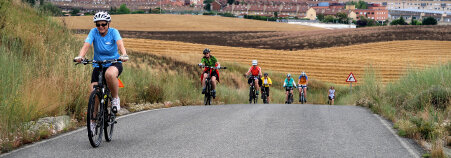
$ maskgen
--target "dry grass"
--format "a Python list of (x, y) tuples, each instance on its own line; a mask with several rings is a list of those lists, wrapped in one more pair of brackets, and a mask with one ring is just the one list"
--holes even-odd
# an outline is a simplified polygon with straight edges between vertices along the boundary
[(401, 41), (370, 43), (351, 46), (295, 51), (287, 51), (260, 49), (232, 47), (166, 41), (142, 39), (124, 39), (126, 48), (138, 51), (167, 56), (171, 56), (177, 59), (189, 62), (193, 64), (200, 62), (202, 56), (201, 51), (207, 47), (212, 50), (212, 54), (220, 61), (236, 62), (241, 64), (250, 65), (251, 60), (257, 59), (263, 70), (268, 69), (280, 72), (289, 72), (295, 74), (305, 71), (311, 78), (324, 81), (332, 82), (338, 84), (346, 84), (345, 80), (352, 71), (358, 82), (363, 76), (365, 67), (371, 66), (377, 70), (380, 74), (384, 83), (396, 80), (410, 69), (420, 69), (434, 65), (451, 61), (451, 41)]
[[(179, 15), (165, 14), (161, 15), (151, 14), (129, 14), (125, 15), (112, 15), (112, 21), (111, 26), (120, 30), (147, 31), (292, 31), (315, 30), (322, 30), (322, 28), (288, 24), (284, 23), (268, 22), (256, 20), (243, 19), (222, 17), (218, 16), (185, 15)], [(92, 20), (92, 16), (74, 16), (70, 17), (63, 17), (62, 19), (70, 29), (90, 29), (94, 27)]]

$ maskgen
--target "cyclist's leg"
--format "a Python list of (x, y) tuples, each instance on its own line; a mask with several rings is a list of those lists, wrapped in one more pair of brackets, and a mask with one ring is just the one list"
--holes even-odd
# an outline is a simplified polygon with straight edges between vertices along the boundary
[(215, 90), (216, 84), (216, 76), (212, 76), (211, 78), (212, 84), (212, 90)]
[(307, 98), (307, 86), (303, 86), (304, 92), (304, 97)]
[(301, 92), (302, 88), (301, 86), (298, 87), (299, 97), (301, 96)]
[(208, 75), (205, 71), (203, 74), (203, 80), (201, 81), (202, 83), (203, 90), (204, 89), (206, 85), (205, 86), (205, 81), (208, 76)]
[(108, 67), (105, 73), (105, 78), (107, 82), (108, 87), (111, 92), (112, 97), (115, 98), (119, 98), (118, 93), (118, 88), (119, 90), (118, 84), (118, 80), (117, 78), (119, 74), (119, 72), (118, 68), (114, 66), (109, 66), (111, 67)]
[(255, 78), (254, 81), (254, 86), (256, 87), (257, 93), (260, 88), (259, 87), (259, 83), (257, 78)]
[(287, 88), (286, 91), (286, 99), (284, 100), (288, 101), (288, 96), (289, 92)]
[(267, 97), (267, 101), (269, 104), (270, 100), (269, 89), (269, 87), (265, 87), (265, 92)]

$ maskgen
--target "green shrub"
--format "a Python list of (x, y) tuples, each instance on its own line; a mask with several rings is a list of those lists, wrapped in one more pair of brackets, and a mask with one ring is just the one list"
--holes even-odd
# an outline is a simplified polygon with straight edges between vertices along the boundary
[(417, 130), (420, 134), (422, 138), (429, 140), (434, 139), (436, 135), (435, 132), (435, 124), (430, 121), (426, 121), (421, 118), (416, 117), (412, 117), (410, 120), (417, 128)]
[(422, 24), (425, 25), (437, 25), (437, 20), (433, 17), (426, 17), (428, 18), (424, 18), (422, 21)]
[(411, 100), (405, 103), (404, 107), (407, 107), (404, 109), (411, 110), (420, 110), (424, 109), (425, 106), (430, 105), (437, 109), (442, 110), (446, 109), (449, 104), (448, 105), (450, 96), (451, 97), (450, 93), (451, 94), (449, 90), (448, 90), (444, 87), (439, 85), (435, 85), (424, 91), (420, 92)]
[(145, 87), (143, 93), (142, 93), (138, 96), (142, 97), (142, 100), (146, 101), (144, 102), (156, 103), (160, 103), (164, 101), (164, 92), (163, 88), (159, 86), (156, 84), (151, 83), (148, 87)]

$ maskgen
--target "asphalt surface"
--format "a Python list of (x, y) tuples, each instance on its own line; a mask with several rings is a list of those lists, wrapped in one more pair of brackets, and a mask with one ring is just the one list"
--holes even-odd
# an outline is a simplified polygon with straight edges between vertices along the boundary
[(83, 129), (13, 151), (0, 157), (39, 157), (127, 157), (310, 157), (417, 157), (421, 152), (415, 144), (406, 139), (395, 136), (379, 117), (373, 114), (365, 108), (352, 106), (299, 105), (293, 104), (289, 105), (272, 104), (268, 105), (230, 105), (208, 106), (189, 106), (147, 111), (119, 118), (115, 128), (115, 133), (111, 142), (104, 142), (97, 148), (92, 148), (87, 137), (87, 129)]

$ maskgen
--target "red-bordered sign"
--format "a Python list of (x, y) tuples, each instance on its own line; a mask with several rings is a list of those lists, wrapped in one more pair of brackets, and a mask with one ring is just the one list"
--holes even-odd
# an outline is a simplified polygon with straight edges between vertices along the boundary
[(348, 77), (346, 81), (347, 82), (357, 82), (352, 72), (351, 72)]

